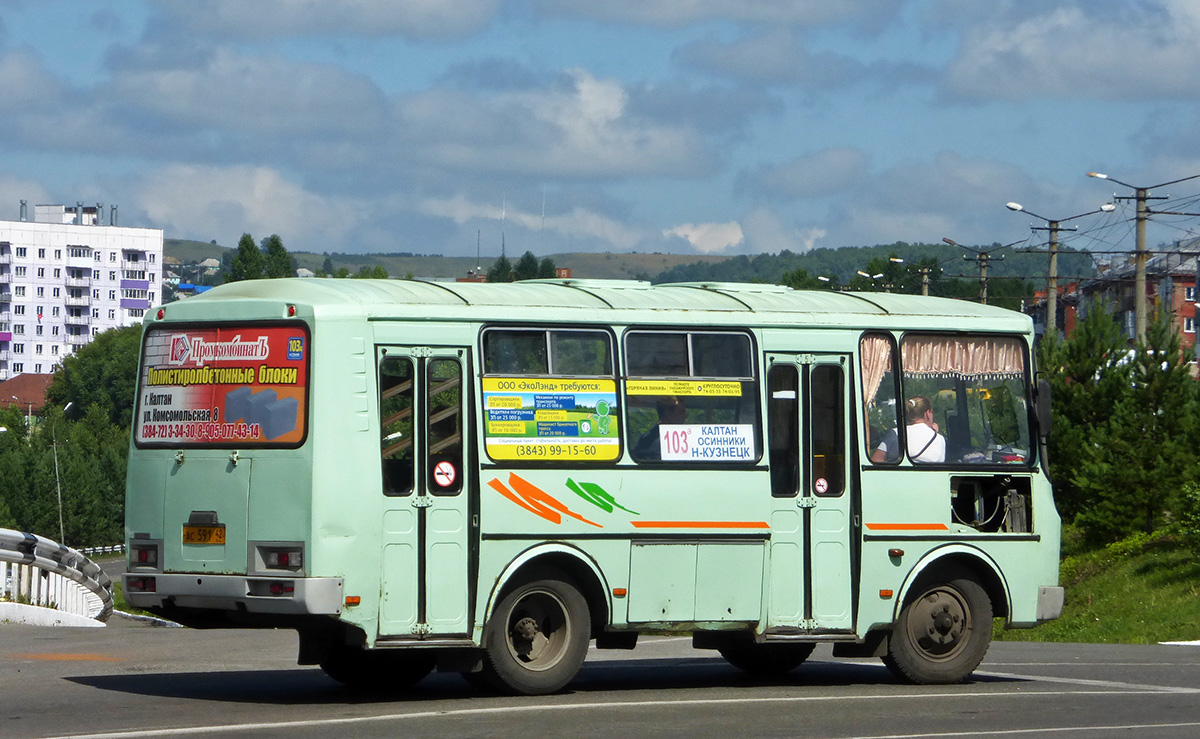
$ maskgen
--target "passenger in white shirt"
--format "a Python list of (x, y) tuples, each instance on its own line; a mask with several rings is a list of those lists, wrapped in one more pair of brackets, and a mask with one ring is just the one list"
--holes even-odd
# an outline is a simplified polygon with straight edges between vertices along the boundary
[[(912, 396), (905, 402), (905, 411), (908, 424), (906, 428), (907, 448), (910, 459), (916, 463), (944, 463), (946, 454), (946, 439), (939, 432), (937, 423), (933, 419), (933, 412), (929, 399), (923, 396)], [(872, 456), (872, 461), (877, 462), (892, 461), (898, 459), (898, 436), (892, 431), (883, 440)]]

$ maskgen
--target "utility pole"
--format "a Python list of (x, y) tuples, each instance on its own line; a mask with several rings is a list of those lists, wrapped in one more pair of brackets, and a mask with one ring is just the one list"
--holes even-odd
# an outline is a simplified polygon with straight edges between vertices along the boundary
[(1020, 241), (1015, 242), (1002, 246), (998, 246), (988, 250), (975, 249), (958, 243), (948, 238), (942, 238), (943, 242), (974, 252), (974, 256), (964, 255), (963, 260), (968, 261), (975, 261), (979, 264), (980, 298), (981, 304), (988, 304), (988, 291), (987, 286), (989, 261), (994, 258), (998, 261), (1004, 259), (1004, 255), (992, 257), (992, 253), (1012, 246)]
[[(1024, 212), (1030, 216), (1046, 222), (1048, 226), (1042, 227), (1030, 227), (1034, 230), (1044, 230), (1049, 232), (1049, 259), (1047, 285), (1047, 309), (1046, 332), (1057, 331), (1057, 264), (1060, 224), (1067, 221), (1102, 212), (1112, 212), (1116, 206), (1108, 202), (1095, 210), (1062, 219), (1050, 219), (1031, 212), (1018, 203), (1014, 202), (1008, 202), (1005, 207), (1015, 212)], [(1073, 227), (1067, 230), (1076, 230)]]
[(1147, 326), (1146, 260), (1145, 230), (1146, 222), (1153, 212), (1148, 209), (1147, 200), (1166, 200), (1167, 196), (1149, 197), (1150, 190), (1198, 178), (1199, 174), (1145, 187), (1139, 187), (1116, 179), (1102, 173), (1088, 172), (1087, 177), (1108, 180), (1134, 190), (1134, 196), (1114, 196), (1115, 199), (1136, 200), (1136, 218), (1135, 237), (1136, 241), (1135, 262), (1135, 286), (1134, 290), (1135, 336), (1139, 342), (1144, 340)]

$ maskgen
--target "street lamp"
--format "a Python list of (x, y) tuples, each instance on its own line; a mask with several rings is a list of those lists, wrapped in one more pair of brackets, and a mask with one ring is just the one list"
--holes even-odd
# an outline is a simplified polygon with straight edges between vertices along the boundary
[[(56, 436), (57, 422), (52, 427), (53, 454), (55, 467), (56, 485), (58, 504), (59, 521), (60, 533), (59, 544), (65, 546), (65, 540), (62, 499), (60, 474), (57, 453), (57, 440)], [(63, 409), (64, 415), (73, 404), (73, 402), (69, 402)]]
[[(29, 400), (27, 408), (27, 429), (31, 429), (31, 410), (32, 404)], [(20, 399), (14, 395), (10, 397), (19, 405)]]
[(1010, 210), (1016, 212), (1023, 212), (1032, 217), (1048, 223), (1045, 227), (1030, 227), (1034, 230), (1047, 230), (1049, 234), (1049, 262), (1047, 284), (1047, 312), (1046, 331), (1057, 331), (1057, 271), (1058, 237), (1061, 223), (1102, 212), (1108, 213), (1115, 211), (1115, 205), (1111, 203), (1105, 203), (1098, 209), (1061, 219), (1050, 219), (1032, 212), (1015, 202), (1007, 202), (1006, 207)]
[[(1146, 187), (1140, 187), (1121, 181), (1106, 174), (1095, 172), (1087, 172), (1088, 177), (1110, 181), (1122, 186), (1133, 189), (1136, 193), (1132, 198), (1122, 197), (1118, 199), (1132, 199), (1136, 201), (1136, 227), (1135, 278), (1135, 327), (1136, 337), (1139, 341), (1144, 340), (1147, 320), (1146, 271), (1145, 224), (1152, 212), (1147, 208), (1147, 201), (1151, 199), (1149, 195), (1150, 190), (1198, 178), (1200, 175), (1194, 175), (1169, 181)], [(1161, 196), (1153, 199), (1166, 199)]]

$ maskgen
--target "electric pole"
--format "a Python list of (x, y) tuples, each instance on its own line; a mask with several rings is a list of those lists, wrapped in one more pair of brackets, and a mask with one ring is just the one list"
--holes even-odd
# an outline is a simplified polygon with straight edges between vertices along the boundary
[(964, 255), (963, 260), (968, 261), (976, 261), (979, 267), (980, 295), (980, 304), (988, 304), (988, 291), (987, 286), (989, 261), (994, 258), (999, 261), (1004, 259), (1004, 255), (992, 257), (992, 253), (1012, 246), (1020, 241), (1015, 242), (1002, 246), (997, 246), (988, 250), (980, 250), (960, 244), (948, 238), (943, 238), (942, 241), (950, 245), (966, 249), (974, 253), (974, 256)]
[(1166, 200), (1163, 196), (1149, 197), (1150, 190), (1198, 178), (1199, 174), (1145, 187), (1139, 187), (1116, 179), (1102, 173), (1088, 172), (1087, 177), (1107, 180), (1134, 190), (1134, 197), (1113, 195), (1115, 199), (1136, 200), (1136, 221), (1135, 236), (1136, 240), (1135, 263), (1134, 309), (1135, 315), (1135, 336), (1138, 341), (1144, 341), (1147, 323), (1146, 269), (1147, 252), (1145, 242), (1145, 230), (1146, 222), (1152, 213), (1147, 206), (1148, 200)]
[[(1061, 219), (1050, 219), (1027, 210), (1021, 204), (1014, 202), (1008, 202), (1005, 207), (1015, 212), (1023, 212), (1048, 224), (1044, 227), (1030, 227), (1034, 230), (1044, 230), (1049, 232), (1049, 259), (1047, 285), (1047, 309), (1046, 332), (1057, 331), (1057, 273), (1058, 239), (1061, 223), (1101, 212), (1112, 212), (1116, 206), (1110, 203), (1102, 205), (1099, 209)], [(1073, 227), (1067, 230), (1076, 230)]]

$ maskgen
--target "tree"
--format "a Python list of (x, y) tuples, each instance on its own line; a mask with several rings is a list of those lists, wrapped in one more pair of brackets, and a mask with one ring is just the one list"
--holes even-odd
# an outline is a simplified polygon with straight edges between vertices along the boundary
[(539, 262), (535, 255), (530, 251), (526, 251), (518, 261), (513, 269), (513, 281), (519, 280), (534, 279), (538, 278)]
[(556, 265), (550, 257), (545, 257), (540, 262), (537, 275), (538, 278), (547, 279), (551, 279), (557, 277), (557, 272)]
[(80, 348), (75, 354), (65, 357), (54, 375), (46, 394), (48, 403), (59, 408), (73, 402), (72, 415), (82, 415), (93, 405), (98, 406), (111, 422), (122, 428), (128, 428), (131, 422), (136, 390), (141, 331), (140, 325), (102, 331), (88, 344)]
[(264, 240), (263, 249), (264, 255), (264, 273), (267, 278), (277, 278), (294, 277), (296, 272), (294, 258), (289, 254), (284, 246), (280, 237), (276, 233)]
[(1080, 511), (1075, 520), (1091, 540), (1098, 543), (1111, 542), (1139, 531), (1149, 533), (1164, 522), (1164, 514), (1179, 507), (1183, 486), (1195, 479), (1198, 458), (1193, 446), (1197, 428), (1196, 388), (1180, 349), (1180, 337), (1167, 314), (1159, 313), (1147, 329), (1145, 338), (1121, 358), (1128, 367), (1120, 398), (1083, 451), (1081, 463), (1073, 479), (1081, 494)]
[(1050, 472), (1058, 508), (1066, 520), (1071, 521), (1088, 502), (1091, 492), (1083, 490), (1077, 477), (1090, 447), (1107, 433), (1107, 425), (1130, 385), (1130, 367), (1124, 360), (1127, 353), (1126, 342), (1115, 319), (1102, 305), (1088, 304), (1081, 307), (1081, 318), (1070, 337), (1062, 341), (1056, 332), (1043, 337), (1038, 347), (1038, 366), (1050, 382), (1054, 425), (1049, 441)]
[(364, 265), (354, 277), (361, 279), (387, 279), (388, 275), (387, 270), (381, 265), (368, 266)]
[(493, 264), (489, 269), (487, 273), (486, 279), (488, 283), (513, 282), (513, 269), (511, 264), (507, 258), (502, 254)]
[(323, 261), (322, 266), (319, 271), (319, 274), (324, 273), (320, 276), (331, 276), (335, 273), (335, 268), (332, 260), (330, 256), (326, 255)]
[(783, 274), (779, 281), (780, 284), (799, 290), (806, 290), (827, 289), (837, 286), (836, 278), (831, 279), (830, 282), (825, 282), (809, 275), (808, 271), (802, 268), (797, 268)]
[(244, 233), (239, 241), (236, 253), (231, 257), (230, 266), (226, 278), (226, 282), (233, 282), (252, 279), (259, 279), (264, 276), (265, 260), (263, 253), (255, 243), (253, 237), (248, 233)]

